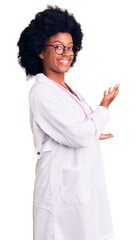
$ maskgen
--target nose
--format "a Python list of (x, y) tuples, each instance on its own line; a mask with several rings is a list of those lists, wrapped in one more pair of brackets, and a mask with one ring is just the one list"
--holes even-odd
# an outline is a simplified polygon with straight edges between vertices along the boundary
[(67, 47), (66, 46), (63, 50), (63, 54), (61, 55), (68, 55), (69, 56), (70, 55)]

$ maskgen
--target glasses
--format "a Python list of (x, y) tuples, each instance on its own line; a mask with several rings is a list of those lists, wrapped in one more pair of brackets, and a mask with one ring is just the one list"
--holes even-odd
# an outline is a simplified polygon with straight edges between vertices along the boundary
[(65, 46), (62, 44), (58, 44), (56, 45), (44, 45), (46, 46), (50, 46), (54, 47), (55, 51), (58, 55), (60, 55), (64, 53), (66, 48), (67, 48), (69, 54), (72, 56), (76, 55), (79, 49), (78, 47), (74, 46)]

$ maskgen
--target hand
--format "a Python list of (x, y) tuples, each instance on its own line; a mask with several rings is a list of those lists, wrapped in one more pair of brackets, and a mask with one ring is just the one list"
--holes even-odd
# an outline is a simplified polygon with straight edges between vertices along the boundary
[(104, 107), (108, 108), (110, 104), (115, 98), (117, 95), (119, 91), (119, 88), (120, 84), (117, 84), (117, 86), (116, 84), (112, 90), (111, 86), (108, 90), (108, 94), (106, 90), (104, 92), (104, 96), (100, 104), (100, 106), (104, 106)]
[(113, 137), (114, 136), (110, 133), (106, 134), (101, 134), (99, 138), (99, 140), (101, 140)]

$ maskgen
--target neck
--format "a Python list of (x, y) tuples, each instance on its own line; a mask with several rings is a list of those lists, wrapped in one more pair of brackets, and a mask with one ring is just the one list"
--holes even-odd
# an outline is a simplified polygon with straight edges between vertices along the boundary
[(44, 70), (43, 69), (43, 74), (49, 78), (53, 80), (61, 85), (65, 86), (63, 85), (65, 85), (65, 77), (64, 73), (59, 73), (51, 72), (47, 72)]

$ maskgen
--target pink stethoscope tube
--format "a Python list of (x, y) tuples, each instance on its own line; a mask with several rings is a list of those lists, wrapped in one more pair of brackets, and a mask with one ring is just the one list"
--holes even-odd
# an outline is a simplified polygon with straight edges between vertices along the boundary
[[(56, 82), (54, 80), (50, 79), (51, 80), (56, 84), (58, 85), (56, 86), (58, 86), (63, 90), (69, 94), (80, 106), (82, 109), (84, 113), (86, 118), (87, 118), (87, 114), (84, 108), (78, 100), (68, 91), (62, 86)], [(83, 98), (76, 90), (76, 92), (80, 97), (83, 101)]]

